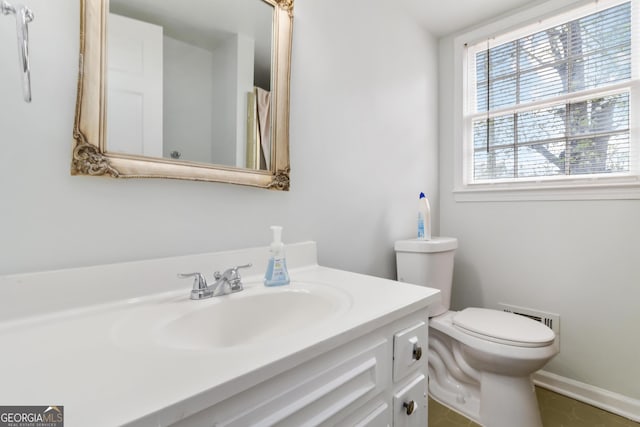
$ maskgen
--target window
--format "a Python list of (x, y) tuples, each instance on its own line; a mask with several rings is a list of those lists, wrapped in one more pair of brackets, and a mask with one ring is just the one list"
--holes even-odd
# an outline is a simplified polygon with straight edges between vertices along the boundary
[(601, 1), (580, 10), (575, 10), (519, 30), (465, 45), (466, 88), (464, 92), (463, 183), (466, 188), (479, 187), (517, 188), (523, 186), (542, 188), (552, 185), (577, 186), (632, 178), (637, 185), (639, 147), (633, 112), (640, 108), (634, 104), (638, 95), (637, 45), (632, 15), (633, 1)]

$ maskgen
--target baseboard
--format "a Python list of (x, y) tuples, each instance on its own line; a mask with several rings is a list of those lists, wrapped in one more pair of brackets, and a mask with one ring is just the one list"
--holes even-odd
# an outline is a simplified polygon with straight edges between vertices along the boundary
[(533, 376), (533, 380), (536, 385), (577, 400), (632, 420), (636, 422), (640, 422), (640, 400), (635, 399), (584, 383), (545, 371), (538, 371)]

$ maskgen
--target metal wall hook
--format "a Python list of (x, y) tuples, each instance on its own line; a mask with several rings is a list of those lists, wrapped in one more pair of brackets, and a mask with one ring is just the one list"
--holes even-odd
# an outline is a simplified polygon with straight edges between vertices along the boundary
[(23, 5), (17, 5), (13, 6), (4, 0), (0, 2), (0, 12), (4, 15), (14, 14), (16, 17), (16, 28), (18, 44), (18, 50), (22, 79), (23, 97), (26, 102), (31, 102), (30, 64), (29, 57), (29, 51), (28, 24), (34, 20), (34, 13), (27, 7)]

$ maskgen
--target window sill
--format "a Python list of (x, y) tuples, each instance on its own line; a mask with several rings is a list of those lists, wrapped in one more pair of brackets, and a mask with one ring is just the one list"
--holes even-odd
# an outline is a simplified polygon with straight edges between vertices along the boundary
[(575, 184), (549, 183), (542, 185), (527, 183), (494, 184), (468, 185), (453, 190), (455, 202), (521, 201), (553, 201), (586, 200), (640, 200), (640, 176), (624, 183), (619, 182), (611, 183), (604, 182)]

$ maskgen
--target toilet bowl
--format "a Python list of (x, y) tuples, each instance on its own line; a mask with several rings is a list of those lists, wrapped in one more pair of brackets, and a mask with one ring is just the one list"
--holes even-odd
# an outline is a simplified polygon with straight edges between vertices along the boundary
[(554, 332), (544, 324), (516, 314), (482, 308), (467, 308), (457, 312), (449, 311), (453, 269), (453, 259), (458, 240), (453, 238), (437, 237), (430, 241), (416, 240), (407, 240), (396, 242), (398, 280), (436, 288), (442, 291), (441, 303), (431, 309), (429, 324), (429, 393), (432, 398), (484, 426), (497, 427), (542, 427), (531, 374), (541, 368), (558, 352)]

